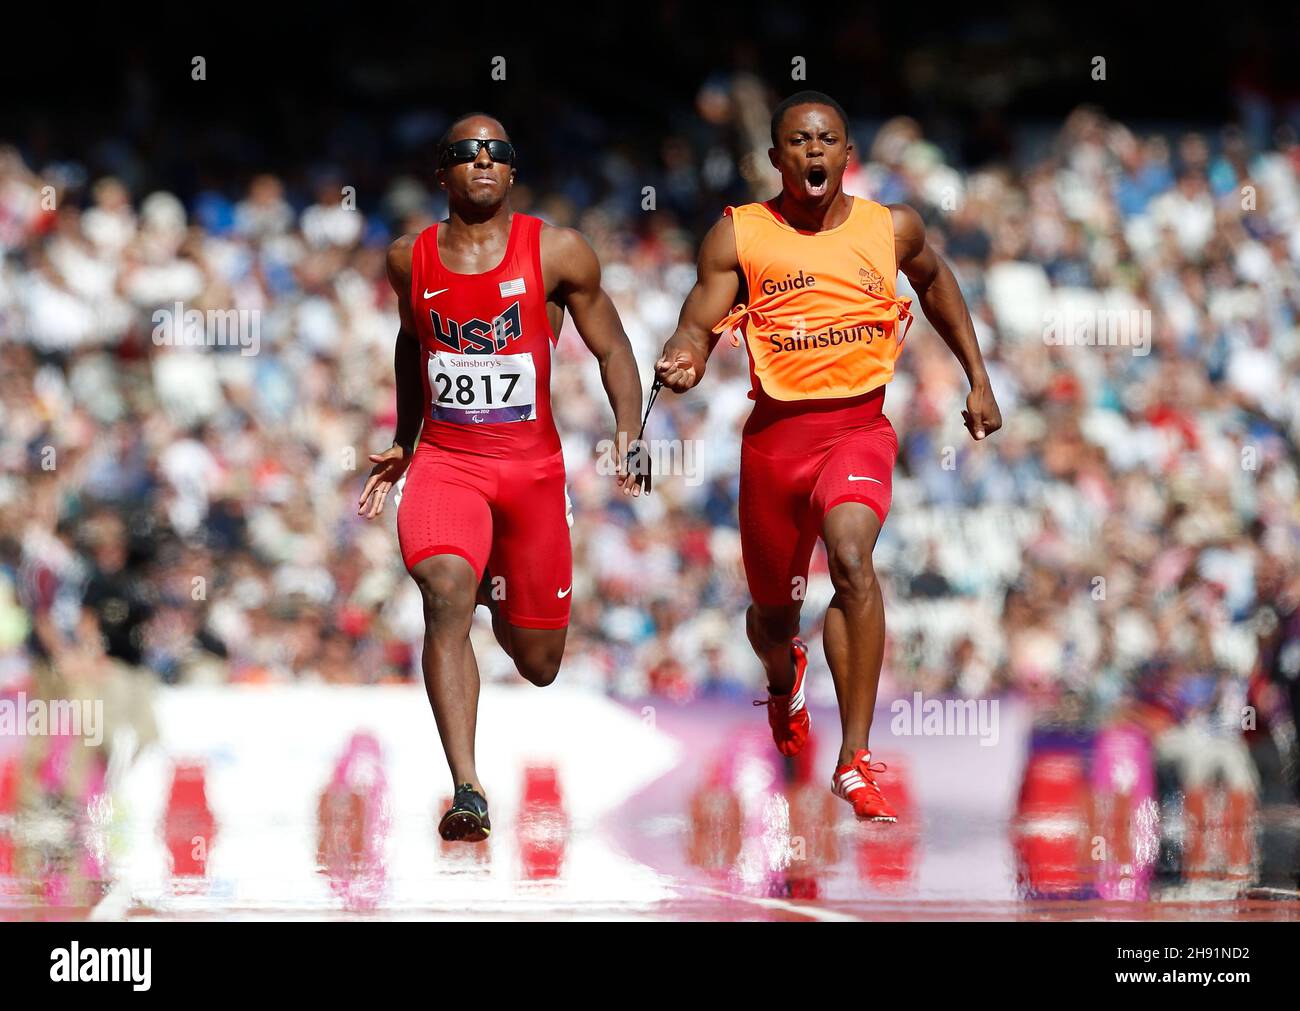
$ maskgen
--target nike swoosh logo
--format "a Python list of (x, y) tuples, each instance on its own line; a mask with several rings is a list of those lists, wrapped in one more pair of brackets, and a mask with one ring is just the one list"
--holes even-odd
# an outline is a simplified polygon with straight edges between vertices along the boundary
[(444, 288), (437, 291), (431, 292), (425, 289), (423, 297), (429, 299), (450, 289)]
[(571, 591), (572, 586), (561, 591), (557, 591), (557, 597), (561, 599), (566, 598)]
[(878, 484), (883, 484), (883, 482), (875, 478), (863, 476), (858, 476), (850, 474), (847, 479), (849, 481), (871, 481)]

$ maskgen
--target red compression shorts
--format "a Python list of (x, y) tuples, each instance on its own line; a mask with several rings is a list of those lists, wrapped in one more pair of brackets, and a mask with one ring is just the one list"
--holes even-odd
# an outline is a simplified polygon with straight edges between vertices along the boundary
[(759, 606), (778, 607), (803, 599), (812, 551), (829, 510), (844, 502), (859, 502), (871, 507), (883, 525), (892, 501), (892, 471), (898, 451), (897, 435), (882, 411), (884, 388), (861, 397), (834, 401), (777, 402), (761, 394), (742, 438), (739, 511), (742, 554), (751, 597)]
[(509, 624), (526, 628), (550, 629), (565, 627), (569, 622), (572, 582), (572, 561), (563, 454), (536, 459), (499, 458), (446, 451), (421, 441), (407, 472), (397, 517), (399, 543), (407, 570), (429, 557), (442, 554), (458, 555), (468, 561), (480, 581), (486, 568), (491, 575), (491, 587)]

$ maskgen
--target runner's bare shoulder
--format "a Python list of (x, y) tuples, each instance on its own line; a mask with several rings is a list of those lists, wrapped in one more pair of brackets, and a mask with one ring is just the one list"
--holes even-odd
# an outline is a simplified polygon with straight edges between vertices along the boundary
[(579, 283), (583, 286), (595, 283), (600, 275), (599, 261), (591, 244), (581, 232), (573, 228), (543, 223), (538, 240), (544, 276), (549, 280), (553, 278), (569, 285)]
[(736, 245), (734, 222), (730, 214), (724, 214), (710, 229), (700, 245), (699, 264), (717, 270), (734, 270), (740, 268)]
[(409, 292), (412, 268), (412, 252), (417, 236), (408, 234), (401, 236), (392, 242), (388, 248), (386, 260), (387, 272), (390, 283), (397, 294), (403, 295)]

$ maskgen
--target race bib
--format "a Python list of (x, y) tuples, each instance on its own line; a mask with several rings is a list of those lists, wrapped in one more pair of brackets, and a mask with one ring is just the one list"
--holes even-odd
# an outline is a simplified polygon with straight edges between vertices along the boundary
[(536, 370), (532, 353), (503, 356), (461, 355), (439, 351), (428, 356), (428, 370), (431, 398), (430, 419), (461, 424), (481, 424), (529, 421), (536, 419)]

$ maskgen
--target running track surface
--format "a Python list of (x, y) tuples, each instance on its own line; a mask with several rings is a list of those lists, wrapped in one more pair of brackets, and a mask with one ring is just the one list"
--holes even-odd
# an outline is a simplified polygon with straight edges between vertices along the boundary
[(164, 690), (156, 703), (164, 740), (111, 783), (89, 823), (72, 829), (48, 815), (0, 824), (0, 917), (8, 919), (446, 919), (855, 920), (1300, 919), (1294, 888), (1251, 888), (1252, 882), (1217, 880), (1139, 891), (1129, 902), (1088, 896), (1038, 899), (1025, 887), (1027, 868), (1014, 840), (1013, 815), (1026, 757), (1027, 713), (1011, 701), (1000, 705), (997, 736), (896, 736), (886, 708), (876, 714), (875, 753), (891, 767), (881, 781), (903, 816), (897, 825), (859, 824), (827, 788), (837, 742), (834, 710), (814, 709), (814, 746), (798, 761), (781, 760), (768, 736), (764, 711), (743, 700), (624, 705), (580, 689), (485, 686), (480, 706), (479, 769), (492, 805), (493, 835), (485, 845), (444, 844), (435, 823), (451, 791), (432, 721), (420, 688), (294, 688), (193, 688)]

